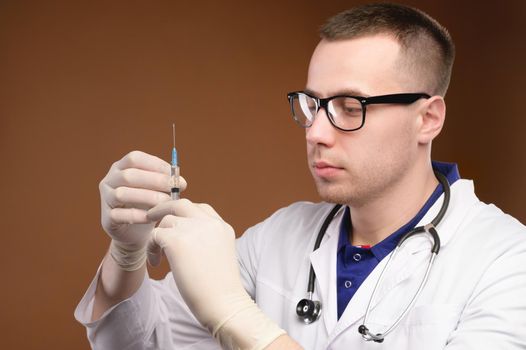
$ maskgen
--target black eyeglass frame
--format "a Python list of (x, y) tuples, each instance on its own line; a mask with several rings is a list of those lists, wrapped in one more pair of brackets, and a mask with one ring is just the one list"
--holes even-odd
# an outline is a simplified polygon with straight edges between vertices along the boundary
[[(316, 115), (322, 107), (324, 108), (327, 116), (331, 124), (337, 129), (343, 131), (355, 131), (363, 127), (365, 123), (366, 109), (366, 105), (377, 104), (411, 104), (422, 98), (426, 98), (427, 99), (431, 97), (428, 93), (400, 93), (366, 97), (349, 95), (338, 95), (325, 98), (319, 98), (304, 91), (295, 91), (287, 94), (290, 105), (293, 118), (297, 124), (305, 128), (311, 127), (313, 120), (310, 125), (302, 125), (299, 121), (294, 112), (294, 106), (293, 99), (300, 94), (306, 95), (313, 99), (316, 103)], [(328, 104), (331, 100), (342, 97), (353, 98), (360, 102), (362, 109), (362, 120), (359, 127), (350, 129), (344, 129), (337, 126), (328, 108)]]

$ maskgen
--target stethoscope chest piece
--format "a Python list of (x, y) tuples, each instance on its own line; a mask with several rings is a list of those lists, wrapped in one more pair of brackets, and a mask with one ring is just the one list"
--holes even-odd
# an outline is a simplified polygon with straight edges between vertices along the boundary
[(302, 319), (305, 324), (311, 324), (319, 318), (321, 314), (321, 303), (318, 301), (314, 301), (310, 299), (303, 299), (298, 302), (296, 308), (296, 312), (300, 319)]

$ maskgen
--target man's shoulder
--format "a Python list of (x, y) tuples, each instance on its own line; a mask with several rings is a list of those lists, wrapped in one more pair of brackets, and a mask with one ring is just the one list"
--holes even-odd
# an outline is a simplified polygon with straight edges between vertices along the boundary
[(456, 237), (460, 241), (474, 249), (499, 254), (506, 251), (510, 252), (519, 250), (526, 251), (526, 226), (514, 217), (506, 213), (494, 204), (488, 203), (478, 200), (470, 208), (461, 220)]
[(241, 265), (246, 273), (253, 279), (257, 271), (261, 278), (262, 265), (271, 274), (275, 274), (275, 270), (286, 265), (290, 271), (304, 263), (313, 247), (315, 238), (324, 219), (335, 205), (328, 203), (296, 202), (278, 210), (265, 220), (247, 230), (237, 241), (237, 251)]
[(258, 224), (248, 229), (243, 235), (243, 237), (251, 237), (251, 239), (263, 239), (267, 241), (271, 241), (275, 238), (281, 240), (296, 240), (299, 234), (304, 238), (317, 231), (323, 220), (335, 205), (330, 203), (322, 202), (315, 203), (304, 201), (300, 201), (291, 204), (276, 211), (266, 219)]
[(304, 201), (300, 201), (291, 204), (276, 211), (262, 223), (267, 227), (271, 227), (275, 230), (280, 228), (295, 229), (300, 228), (313, 230), (317, 229), (336, 204), (324, 202), (320, 202), (316, 203)]
[(322, 217), (326, 215), (335, 205), (330, 203), (324, 202), (317, 202), (317, 203), (305, 201), (299, 201), (291, 204), (285, 207), (279, 209), (270, 216), (267, 220), (272, 219), (274, 220), (291, 219), (303, 220), (314, 217)]
[(490, 235), (494, 236), (498, 233), (499, 239), (514, 237), (519, 240), (526, 240), (526, 227), (518, 220), (512, 216), (506, 213), (494, 204), (490, 203), (489, 204), (482, 201), (476, 196), (473, 181), (463, 179), (452, 185), (452, 207), (447, 210), (457, 211), (457, 217), (453, 219), (459, 226), (460, 231), (471, 231), (478, 236), (482, 234), (488, 235), (488, 240)]
[(502, 241), (510, 240), (516, 242), (522, 242), (526, 244), (526, 226), (514, 217), (506, 213), (494, 204), (489, 204), (482, 202), (480, 202), (478, 210), (473, 217), (473, 222), (482, 232), (486, 232), (487, 236), (492, 236), (495, 240)]

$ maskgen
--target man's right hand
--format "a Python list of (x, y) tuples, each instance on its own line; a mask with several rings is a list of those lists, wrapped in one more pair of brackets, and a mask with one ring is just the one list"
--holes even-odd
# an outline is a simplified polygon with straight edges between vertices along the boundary
[[(112, 239), (112, 245), (110, 253), (120, 267), (130, 271), (139, 268), (144, 262), (143, 254), (155, 223), (148, 220), (146, 214), (148, 210), (162, 202), (170, 200), (170, 164), (160, 158), (138, 151), (132, 151), (113, 164), (109, 171), (99, 184), (99, 188), (101, 196), (101, 219), (104, 230)], [(181, 177), (181, 189), (186, 188), (186, 182)]]

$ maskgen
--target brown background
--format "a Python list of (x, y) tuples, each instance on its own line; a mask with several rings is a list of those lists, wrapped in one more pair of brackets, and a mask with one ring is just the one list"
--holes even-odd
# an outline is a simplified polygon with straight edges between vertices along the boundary
[[(353, 1), (210, 1), (206, 2), (146, 1), (1, 1), (0, 5), (0, 130), (2, 246), (0, 263), (3, 281), (0, 296), (1, 349), (87, 349), (84, 329), (73, 321), (73, 309), (88, 285), (109, 242), (100, 227), (98, 183), (113, 162), (135, 148), (169, 159), (171, 146), (171, 122), (177, 123), (177, 144), (184, 177), (191, 183), (186, 195), (193, 200), (209, 202), (240, 232), (280, 207), (297, 200), (317, 200), (305, 162), (303, 133), (290, 119), (285, 93), (304, 87), (309, 56), (317, 41), (317, 28), (328, 16), (359, 2)], [(525, 222), (526, 162), (524, 151), (526, 65), (525, 1), (414, 1), (406, 1), (427, 11), (448, 27), (459, 49), (451, 87), (447, 97), (448, 118), (445, 130), (434, 145), (434, 159), (458, 162), (463, 177), (475, 179), (478, 195)], [(166, 273), (166, 265), (153, 273), (158, 277)]]

